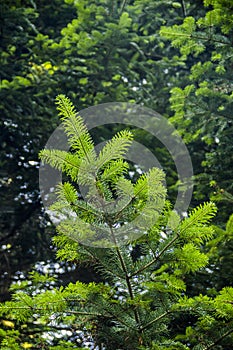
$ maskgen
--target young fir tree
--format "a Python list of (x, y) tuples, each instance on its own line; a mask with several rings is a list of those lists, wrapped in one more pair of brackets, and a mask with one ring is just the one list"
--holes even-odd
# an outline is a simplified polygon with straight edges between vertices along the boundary
[[(57, 189), (57, 202), (50, 208), (61, 218), (54, 241), (58, 248), (58, 258), (75, 263), (93, 264), (106, 282), (85, 284), (78, 281), (59, 288), (53, 286), (51, 277), (32, 273), (30, 280), (18, 285), (12, 285), (12, 300), (1, 305), (0, 312), (3, 327), (0, 331), (1, 349), (78, 349), (77, 334), (81, 329), (84, 338), (91, 335), (96, 349), (120, 350), (151, 349), (157, 350), (162, 349), (224, 349), (220, 345), (227, 340), (230, 345), (233, 319), (232, 303), (233, 289), (225, 289), (217, 296), (199, 296), (192, 298), (187, 298), (185, 282), (186, 276), (205, 267), (208, 262), (208, 255), (203, 252), (202, 247), (214, 234), (213, 228), (209, 226), (209, 221), (216, 212), (214, 203), (207, 203), (192, 211), (186, 219), (180, 221), (178, 216), (172, 212), (169, 203), (165, 202), (166, 192), (163, 185), (164, 175), (160, 169), (152, 169), (140, 177), (136, 183), (132, 183), (127, 176), (128, 163), (123, 158), (132, 141), (132, 133), (126, 130), (120, 132), (96, 155), (93, 141), (82, 119), (76, 112), (71, 102), (61, 94), (57, 99), (58, 110), (70, 144), (70, 152), (44, 149), (40, 154), (42, 160), (65, 173), (69, 181), (60, 184)], [(182, 326), (182, 316), (189, 316), (189, 323)], [(134, 254), (137, 247), (140, 247), (140, 254)], [(216, 333), (220, 324), (221, 334)], [(85, 187), (85, 199), (81, 193)], [(191, 315), (196, 321), (191, 322)]]

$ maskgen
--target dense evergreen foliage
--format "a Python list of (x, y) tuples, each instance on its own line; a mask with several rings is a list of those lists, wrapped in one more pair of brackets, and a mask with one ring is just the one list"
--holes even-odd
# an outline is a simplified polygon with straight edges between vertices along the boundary
[[(61, 218), (57, 228), (58, 235), (53, 238), (59, 249), (58, 254), (62, 259), (93, 264), (103, 277), (105, 282), (84, 284), (80, 282), (70, 283), (65, 287), (52, 287), (44, 291), (42, 285), (49, 282), (49, 278), (32, 274), (32, 279), (20, 285), (12, 285), (13, 300), (1, 305), (1, 315), (12, 322), (13, 328), (20, 329), (20, 334), (14, 329), (3, 333), (5, 340), (1, 343), (16, 349), (26, 338), (30, 347), (32, 341), (40, 347), (57, 349), (61, 346), (71, 348), (78, 348), (72, 345), (72, 339), (77, 342), (77, 331), (81, 329), (87, 330), (98, 348), (113, 349), (188, 349), (190, 344), (193, 349), (206, 349), (223, 339), (229, 346), (232, 342), (227, 336), (233, 331), (231, 324), (233, 315), (226, 306), (228, 301), (231, 306), (233, 294), (232, 288), (223, 288), (216, 297), (210, 293), (190, 298), (186, 295), (186, 285), (185, 280), (189, 274), (207, 266), (210, 252), (206, 243), (214, 237), (214, 229), (209, 224), (210, 219), (216, 214), (216, 206), (212, 203), (207, 203), (193, 210), (187, 218), (181, 221), (176, 213), (171, 210), (169, 203), (165, 203), (166, 191), (163, 185), (164, 175), (161, 170), (154, 168), (139, 177), (135, 184), (125, 177), (127, 166), (124, 156), (132, 140), (132, 132), (124, 130), (116, 134), (97, 155), (94, 148), (94, 143), (85, 125), (66, 96), (59, 95), (57, 99), (58, 109), (70, 146), (70, 152), (47, 149), (41, 151), (40, 158), (54, 167), (65, 172), (71, 181), (59, 184), (57, 190), (57, 200), (50, 209)], [(188, 326), (183, 324), (178, 332), (175, 325), (181, 313), (195, 316), (195, 323)], [(86, 202), (80, 195), (80, 185), (87, 185)], [(59, 329), (64, 331), (62, 339), (56, 339), (56, 333)], [(134, 257), (134, 248), (140, 246), (141, 255)], [(51, 346), (45, 336), (49, 331), (52, 336)], [(25, 323), (31, 326), (28, 335), (28, 326), (24, 329)], [(134, 239), (136, 228), (138, 238)], [(219, 333), (219, 323), (223, 329)], [(125, 234), (127, 239), (123, 241)]]
[[(87, 290), (82, 303), (83, 311), (91, 313), (89, 299), (96, 297), (98, 302), (115, 303), (115, 308), (125, 307), (128, 312), (125, 316), (133, 319), (134, 307), (142, 313), (140, 326), (135, 322), (133, 328), (138, 332), (146, 312), (158, 317), (168, 311), (157, 328), (155, 323), (145, 336), (142, 346), (154, 349), (183, 349), (232, 349), (232, 265), (233, 259), (232, 198), (232, 33), (233, 9), (231, 1), (221, 0), (176, 1), (160, 0), (57, 0), (47, 1), (5, 0), (0, 4), (1, 74), (0, 97), (1, 123), (0, 186), (1, 195), (0, 216), (0, 301), (10, 300), (15, 289), (22, 289), (22, 294), (17, 291), (11, 304), (2, 305), (0, 340), (2, 349), (42, 348), (69, 349), (79, 345), (63, 343), (68, 337), (71, 342), (74, 338), (68, 333), (63, 333), (64, 322), (73, 326), (75, 338), (81, 328), (87, 341), (91, 332), (99, 344), (104, 333), (119, 326), (127, 333), (128, 321), (121, 325), (107, 313), (103, 313), (106, 322), (104, 330), (100, 328), (101, 319), (87, 316), (85, 327), (81, 324), (76, 309), (72, 315), (66, 311), (71, 309), (70, 294)], [(109, 101), (134, 102), (154, 109), (171, 120), (181, 134), (189, 149), (195, 172), (195, 188), (190, 210), (191, 216), (213, 208), (212, 204), (201, 204), (210, 200), (216, 203), (218, 210), (212, 222), (216, 225), (212, 233), (202, 242), (177, 238), (171, 245), (172, 253), (192, 243), (199, 253), (209, 257), (204, 269), (197, 265), (179, 277), (175, 272), (180, 267), (173, 265), (171, 252), (161, 255), (155, 265), (142, 273), (143, 286), (147, 292), (144, 297), (138, 293), (136, 282), (132, 281), (137, 301), (122, 300), (112, 296), (113, 290), (119, 295), (115, 279), (104, 273), (100, 262), (107, 251), (91, 247), (95, 254), (92, 258), (81, 249), (76, 237), (68, 237), (61, 232), (51, 244), (51, 237), (55, 235), (55, 228), (46, 215), (40, 199), (38, 182), (39, 152), (44, 146), (50, 134), (60, 122), (55, 110), (54, 101), (57, 94), (66, 94), (79, 109)], [(132, 136), (152, 151), (162, 164), (166, 178), (169, 201), (174, 202), (178, 184), (176, 170), (166, 149), (149, 134), (139, 130), (121, 131), (120, 126), (105, 126), (92, 131), (93, 140), (98, 142), (112, 138), (116, 134), (116, 142), (123, 140), (129, 145)], [(166, 206), (160, 220), (155, 221), (154, 240), (148, 231), (149, 240), (142, 239), (120, 249), (130, 275), (136, 266), (150, 259), (149, 250), (161, 251), (176, 235), (176, 230), (160, 242), (159, 233), (170, 212), (172, 204)], [(65, 190), (69, 190), (72, 198), (77, 172), (56, 161), (51, 154), (44, 154), (47, 160), (71, 176), (71, 184), (60, 188), (60, 203), (64, 200)], [(43, 310), (47, 292), (50, 299), (54, 293), (58, 309)], [(77, 290), (74, 286), (77, 280), (84, 282), (95, 281), (92, 295), (86, 284), (77, 283)], [(141, 335), (135, 339), (129, 331), (128, 344), (139, 344)], [(165, 300), (160, 310), (151, 300), (158, 301), (158, 294)], [(121, 158), (116, 165), (127, 174), (128, 168)], [(202, 226), (194, 224), (195, 235), (202, 232)], [(88, 207), (92, 226), (97, 218)], [(108, 250), (117, 258), (116, 247)], [(175, 284), (181, 280), (184, 286), (176, 289)], [(73, 283), (74, 293), (69, 290), (69, 281)], [(56, 325), (52, 320), (57, 311), (58, 319)], [(170, 291), (159, 290), (161, 283)], [(122, 182), (122, 188), (116, 191), (124, 191), (126, 182)], [(114, 348), (127, 348), (119, 343)], [(205, 230), (213, 230), (204, 222)], [(50, 343), (43, 340), (46, 333)], [(63, 340), (54, 337), (63, 334)], [(57, 262), (55, 252), (62, 261)], [(108, 173), (106, 168), (99, 176)], [(51, 340), (46, 332), (52, 332)], [(133, 218), (135, 208), (130, 211)], [(47, 269), (48, 276), (42, 276)], [(84, 213), (86, 208), (78, 208)], [(101, 191), (109, 190), (104, 186)]]

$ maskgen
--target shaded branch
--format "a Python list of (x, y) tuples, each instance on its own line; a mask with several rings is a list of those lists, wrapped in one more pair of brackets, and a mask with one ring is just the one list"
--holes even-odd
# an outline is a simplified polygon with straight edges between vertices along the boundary
[(225, 333), (221, 336), (215, 341), (211, 344), (203, 349), (204, 350), (209, 350), (211, 349), (226, 337), (232, 333), (233, 333), (233, 329), (231, 329)]
[(153, 324), (166, 316), (170, 313), (170, 311), (166, 311), (166, 312), (162, 314), (156, 318), (152, 320), (142, 327), (139, 329), (143, 330), (149, 327)]
[(120, 12), (119, 16), (121, 16), (123, 12), (127, 2), (127, 0), (123, 0), (123, 1)]
[(129, 275), (129, 278), (131, 278), (140, 273), (152, 265), (160, 259), (160, 258), (168, 249), (178, 238), (179, 237), (177, 233), (172, 240), (164, 247), (158, 255), (147, 264), (143, 266), (136, 271)]
[[(116, 246), (116, 251), (120, 261), (123, 271), (124, 272), (127, 286), (131, 301), (132, 300), (134, 300), (134, 296), (133, 291), (130, 280), (130, 276), (129, 275), (123, 258), (119, 248), (113, 231), (111, 225), (110, 227), (111, 233), (115, 244)], [(137, 310), (135, 308), (134, 311), (135, 320), (138, 326), (139, 331), (140, 329), (140, 318)]]
[(181, 3), (183, 12), (183, 16), (186, 17), (187, 15), (186, 7), (185, 2), (184, 0), (181, 0)]

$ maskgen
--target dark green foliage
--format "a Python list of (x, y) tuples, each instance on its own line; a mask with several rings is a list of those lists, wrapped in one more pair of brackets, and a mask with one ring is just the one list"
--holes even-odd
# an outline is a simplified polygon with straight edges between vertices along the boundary
[(177, 125), (185, 141), (190, 144), (189, 148), (192, 155), (194, 163), (198, 162), (202, 167), (194, 169), (196, 174), (196, 186), (195, 196), (197, 200), (205, 200), (208, 196), (220, 200), (221, 216), (217, 218), (222, 225), (233, 210), (225, 203), (228, 199), (219, 192), (218, 198), (214, 195), (215, 187), (222, 189), (222, 194), (226, 191), (232, 193), (232, 113), (233, 101), (231, 76), (233, 72), (232, 67), (232, 26), (233, 14), (231, 1), (212, 0), (203, 2), (208, 7), (207, 12), (202, 16), (186, 17), (182, 24), (169, 27), (165, 26), (161, 28), (161, 35), (171, 41), (172, 46), (178, 48), (181, 55), (180, 60), (187, 61), (194, 57), (199, 58), (192, 62), (189, 71), (189, 82), (171, 89), (171, 108), (175, 113), (171, 120)]

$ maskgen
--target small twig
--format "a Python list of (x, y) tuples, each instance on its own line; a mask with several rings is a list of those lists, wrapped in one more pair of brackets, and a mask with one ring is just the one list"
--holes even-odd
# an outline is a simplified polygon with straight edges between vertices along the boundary
[(184, 17), (188, 16), (187, 15), (186, 6), (185, 5), (185, 1), (183, 0), (181, 0), (181, 3)]
[(204, 350), (209, 350), (211, 349), (216, 345), (222, 340), (226, 337), (232, 333), (233, 333), (233, 329), (231, 329), (225, 333), (215, 341), (211, 344), (203, 349)]
[(158, 321), (169, 314), (170, 312), (168, 311), (162, 314), (156, 318), (152, 320), (142, 327), (139, 329), (143, 330), (149, 327), (154, 323)]
[[(226, 42), (221, 40), (215, 39), (211, 37), (206, 38), (198, 35), (193, 34), (189, 34), (180, 32), (176, 32), (174, 36), (184, 37), (188, 38), (197, 39), (201, 41), (205, 41), (217, 43), (225, 45), (227, 45), (231, 44), (230, 42)], [(169, 34), (169, 35), (171, 34), (164, 31), (163, 34)]]
[(123, 0), (122, 6), (120, 12), (119, 16), (121, 16), (123, 12), (127, 2), (127, 0)]
[[(102, 316), (102, 313), (95, 313), (83, 311), (66, 310), (62, 312), (58, 312), (61, 314), (72, 314), (79, 315), (96, 316)], [(3, 307), (6, 309), (13, 310), (11, 309), (18, 310), (23, 310), (28, 309), (32, 310), (36, 312), (37, 311), (47, 311), (47, 309), (45, 308), (40, 308), (42, 307), (37, 308), (33, 307), (33, 308), (29, 306), (25, 307), (21, 306), (22, 307), (18, 306), (19, 307)]]

